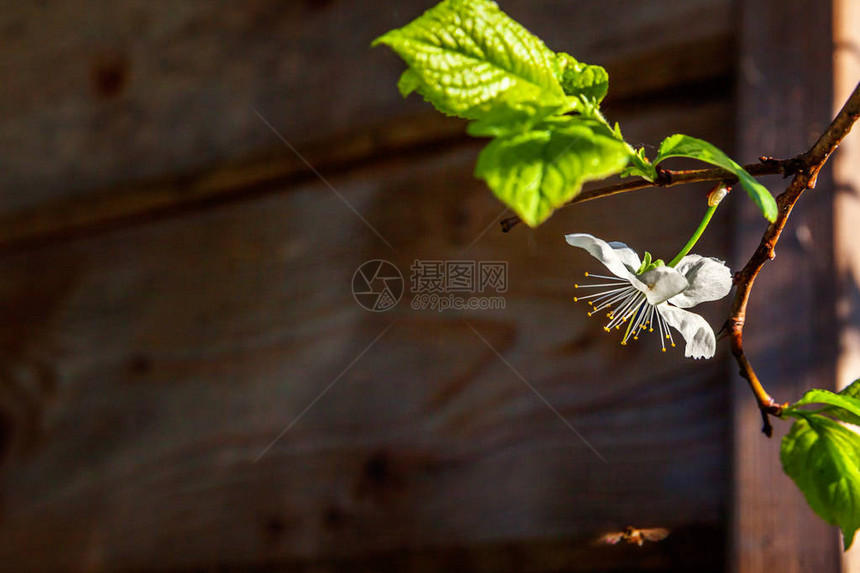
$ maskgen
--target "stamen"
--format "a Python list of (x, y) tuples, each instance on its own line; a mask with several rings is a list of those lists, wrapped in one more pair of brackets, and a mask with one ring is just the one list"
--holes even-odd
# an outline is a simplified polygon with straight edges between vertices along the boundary
[(595, 293), (583, 296), (574, 297), (580, 300), (584, 300), (594, 298), (606, 297), (622, 291), (625, 291), (633, 287), (621, 287), (619, 288), (615, 288), (599, 293)]
[(658, 315), (660, 319), (661, 327), (661, 338), (665, 348), (665, 340), (669, 340), (671, 347), (676, 347), (672, 333), (669, 325), (665, 318), (660, 314), (658, 309)]
[(646, 309), (645, 305), (648, 304), (645, 295), (640, 293), (636, 298), (636, 302), (631, 311), (627, 314), (627, 318), (631, 318), (630, 322), (624, 336), (625, 343), (632, 336), (633, 340), (638, 340), (638, 333), (639, 327), (646, 313)]
[(626, 295), (620, 304), (620, 306), (614, 313), (615, 317), (606, 326), (610, 328), (614, 327), (619, 328), (622, 323), (626, 321), (629, 316), (629, 310), (635, 306), (637, 299), (641, 294), (631, 287), (634, 292)]
[(646, 324), (649, 328), (648, 329), (649, 333), (655, 332), (654, 331), (653, 324), (653, 320), (654, 314), (656, 311), (654, 306), (652, 305), (649, 312), (649, 317), (646, 323)]
[(616, 283), (604, 283), (584, 284), (580, 285), (575, 283), (575, 288), (600, 287), (617, 287), (620, 286)]
[(628, 280), (613, 276), (597, 275), (585, 272), (585, 276), (611, 281), (589, 284), (574, 284), (575, 289), (592, 288), (597, 290), (591, 294), (573, 297), (575, 302), (586, 301), (589, 307), (587, 315), (592, 316), (597, 312), (609, 309), (605, 315), (609, 320), (603, 327), (604, 331), (609, 332), (614, 328), (618, 331), (622, 324), (628, 323), (620, 344), (625, 347), (630, 340), (638, 340), (639, 334), (643, 331), (651, 333), (657, 330), (661, 343), (661, 351), (665, 353), (668, 346), (675, 347), (671, 329), (657, 306), (650, 304), (644, 294), (630, 284)]
[(663, 318), (659, 310), (654, 307), (655, 312), (659, 331), (659, 337), (661, 342), (662, 352), (666, 352), (664, 333), (664, 329)]
[(613, 305), (618, 304), (618, 310), (610, 311), (614, 314), (618, 312), (630, 295), (636, 294), (629, 290), (625, 290), (624, 292), (616, 293), (607, 293), (607, 298), (599, 298), (594, 301), (599, 306), (595, 306), (595, 311), (600, 311), (607, 308), (611, 308)]
[(627, 299), (628, 295), (635, 294), (635, 289), (632, 287), (627, 287), (620, 290), (607, 291), (605, 294), (604, 292), (605, 298), (597, 297), (594, 302), (598, 303), (598, 306), (594, 309), (599, 310), (610, 307), (614, 304), (619, 303)]
[(618, 277), (612, 276), (599, 275), (586, 272), (585, 275), (587, 277), (592, 277), (609, 280), (622, 283), (629, 283), (629, 280)]
[[(603, 304), (600, 308), (596, 308), (595, 310), (599, 310), (608, 306), (616, 299), (618, 295), (631, 288), (632, 287), (619, 287), (616, 285), (599, 285), (614, 287), (608, 290), (583, 296), (578, 296), (574, 297), (574, 302), (578, 302), (581, 300), (588, 300), (589, 306), (594, 306), (594, 303)], [(587, 286), (599, 286), (597, 285), (584, 285)], [(595, 299), (592, 301), (587, 299)]]

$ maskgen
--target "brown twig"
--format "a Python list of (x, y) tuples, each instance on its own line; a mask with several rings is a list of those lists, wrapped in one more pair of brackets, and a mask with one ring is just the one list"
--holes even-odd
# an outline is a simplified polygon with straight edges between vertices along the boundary
[(860, 82), (833, 121), (810, 150), (795, 158), (799, 161), (794, 178), (786, 190), (777, 197), (778, 213), (776, 220), (768, 226), (755, 252), (741, 271), (736, 274), (735, 281), (737, 288), (727, 325), (732, 352), (740, 368), (740, 373), (748, 382), (762, 413), (764, 424), (762, 431), (769, 437), (773, 434), (769, 416), (779, 416), (787, 405), (777, 403), (765, 390), (743, 350), (743, 329), (749, 297), (755, 279), (766, 261), (773, 259), (775, 255), (774, 250), (793, 208), (805, 190), (815, 186), (818, 173), (829, 157), (849, 131), (860, 116)]
[[(761, 157), (759, 163), (748, 165), (744, 167), (751, 175), (758, 176), (781, 173), (786, 177), (794, 174), (794, 179), (783, 193), (776, 198), (778, 213), (776, 220), (768, 226), (756, 250), (743, 269), (735, 275), (736, 292), (729, 317), (724, 328), (728, 334), (732, 352), (740, 368), (740, 373), (748, 382), (762, 414), (763, 422), (762, 432), (771, 437), (773, 430), (769, 416), (779, 416), (787, 405), (776, 402), (764, 388), (743, 350), (743, 330), (747, 305), (754, 281), (766, 261), (773, 259), (776, 254), (774, 250), (793, 208), (805, 190), (815, 186), (818, 173), (829, 157), (860, 117), (860, 82), (830, 125), (809, 150), (791, 159), (783, 160)], [(736, 180), (733, 174), (720, 168), (682, 171), (669, 171), (658, 168), (658, 178), (654, 183), (639, 179), (583, 192), (566, 205), (570, 205), (606, 196), (652, 187), (666, 187), (686, 183), (723, 180), (730, 183)], [(502, 220), (502, 230), (507, 232), (520, 222), (518, 216)]]
[[(669, 187), (684, 184), (699, 182), (725, 181), (730, 184), (737, 181), (736, 175), (721, 168), (711, 168), (692, 170), (668, 170), (657, 167), (658, 178), (653, 182), (638, 178), (611, 185), (584, 191), (563, 206), (565, 207), (608, 196), (654, 187)], [(802, 164), (803, 154), (786, 160), (779, 160), (768, 157), (761, 157), (758, 163), (748, 165), (743, 168), (754, 176), (781, 174), (785, 177), (795, 174)], [(519, 216), (512, 216), (501, 221), (502, 232), (508, 232), (521, 222)]]

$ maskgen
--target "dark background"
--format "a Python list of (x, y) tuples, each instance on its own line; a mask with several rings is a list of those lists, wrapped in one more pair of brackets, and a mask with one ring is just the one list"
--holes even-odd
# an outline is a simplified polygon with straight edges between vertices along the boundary
[[(385, 48), (369, 49), (371, 39), (416, 17), (434, 2), (251, 1), (97, 1), (4, 3), (0, 15), (0, 530), (0, 571), (95, 571), (837, 571), (839, 558), (836, 532), (815, 519), (778, 465), (777, 442), (759, 435), (760, 417), (723, 344), (712, 362), (687, 360), (681, 348), (662, 355), (656, 337), (623, 348), (574, 302), (572, 284), (598, 263), (562, 240), (566, 232), (587, 232), (671, 259), (699, 222), (707, 186), (649, 190), (563, 209), (537, 230), (498, 231), (504, 208), (471, 172), (482, 142), (465, 137), (463, 122), (443, 117), (416, 96), (401, 100), (395, 83), (404, 65)], [(662, 137), (678, 132), (708, 139), (745, 164), (762, 155), (793, 156), (812, 144), (857, 78), (852, 0), (594, 0), (533, 2), (506, 0), (501, 7), (554, 48), (609, 69), (611, 86), (604, 113), (653, 156)], [(776, 398), (793, 401), (809, 386), (833, 387), (856, 355), (851, 319), (856, 316), (855, 188), (844, 150), (791, 220), (793, 226), (755, 287), (747, 332), (749, 356)], [(507, 261), (509, 274), (504, 311), (412, 311), (408, 275), (414, 260)], [(729, 196), (695, 252), (720, 257), (736, 270), (745, 264), (765, 225), (740, 191)], [(350, 288), (355, 269), (371, 258), (392, 261), (407, 277), (407, 294), (396, 308), (374, 314), (357, 305)], [(627, 525), (669, 527), (670, 538), (644, 547), (594, 547), (596, 536)], [(718, 330), (728, 311), (729, 299), (699, 309)], [(776, 193), (784, 183), (776, 177), (765, 182)], [(606, 459), (601, 461), (567, 423)]]

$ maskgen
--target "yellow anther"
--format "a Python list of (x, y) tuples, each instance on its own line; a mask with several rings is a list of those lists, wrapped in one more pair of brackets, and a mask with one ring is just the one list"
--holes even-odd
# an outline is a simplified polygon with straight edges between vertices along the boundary
[(666, 348), (664, 348), (666, 347), (662, 348), (662, 352), (666, 352)]
[(638, 336), (634, 336), (633, 339), (634, 340), (638, 340)]
[(670, 335), (667, 334), (665, 337), (666, 339), (670, 339)]
[(604, 327), (604, 331), (607, 332), (611, 332), (611, 329), (605, 326)]
[(674, 348), (676, 346), (675, 343), (673, 343), (670, 345)]
[(578, 297), (574, 297), (574, 302), (578, 302)]
[(584, 274), (585, 277), (588, 277), (589, 275), (588, 271), (587, 273), (586, 271)]
[(579, 288), (578, 284), (575, 284), (574, 286), (575, 288)]
[(626, 344), (626, 341), (622, 341), (621, 344), (622, 346), (626, 346), (627, 342)]
[(654, 330), (655, 329), (651, 328), (650, 327), (649, 332), (653, 332)]

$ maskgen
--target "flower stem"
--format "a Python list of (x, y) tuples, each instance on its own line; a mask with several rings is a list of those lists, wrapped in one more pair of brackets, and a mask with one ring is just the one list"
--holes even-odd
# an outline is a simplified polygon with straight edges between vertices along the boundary
[(698, 227), (690, 239), (677, 255), (668, 263), (668, 267), (675, 267), (685, 255), (686, 256), (695, 245), (707, 227), (718, 205), (713, 205), (708, 208), (703, 218)]

